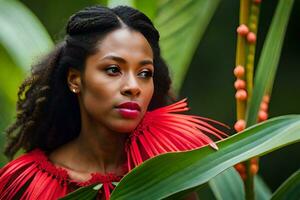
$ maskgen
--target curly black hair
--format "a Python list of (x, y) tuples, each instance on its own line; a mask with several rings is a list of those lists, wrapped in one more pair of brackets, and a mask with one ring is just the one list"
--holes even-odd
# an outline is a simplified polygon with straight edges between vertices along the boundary
[(148, 109), (151, 110), (165, 105), (173, 101), (174, 98), (170, 94), (170, 89), (171, 81), (167, 66), (160, 54), (159, 41), (159, 34), (150, 19), (140, 11), (127, 6), (120, 6), (113, 8), (109, 8), (102, 6), (92, 6), (79, 11), (70, 17), (66, 27), (66, 36), (56, 47), (53, 51), (46, 56), (38, 63), (32, 67), (31, 74), (21, 85), (18, 92), (17, 111), (16, 119), (12, 125), (7, 128), (6, 132), (8, 140), (8, 144), (5, 150), (5, 154), (10, 160), (20, 148), (30, 151), (35, 148), (40, 148), (46, 152), (50, 152), (75, 138), (79, 135), (81, 127), (81, 120), (78, 101), (75, 94), (69, 90), (67, 82), (67, 71), (71, 67), (83, 72), (85, 62), (88, 56), (92, 55), (97, 51), (96, 47), (98, 41), (111, 31), (125, 27), (142, 33), (149, 43), (153, 51), (155, 72), (153, 77), (154, 81), (154, 93)]

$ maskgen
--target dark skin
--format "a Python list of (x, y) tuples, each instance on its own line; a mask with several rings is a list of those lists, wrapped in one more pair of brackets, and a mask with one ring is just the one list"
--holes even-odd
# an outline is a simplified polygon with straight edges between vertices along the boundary
[[(67, 170), (71, 179), (78, 181), (86, 181), (92, 178), (90, 174), (96, 172), (104, 174), (110, 172), (123, 176), (122, 164), (126, 163), (125, 145), (125, 141), (128, 135), (134, 130), (145, 114), (153, 94), (154, 88), (152, 76), (154, 72), (153, 61), (153, 53), (150, 45), (143, 35), (138, 32), (124, 28), (122, 28), (107, 34), (98, 45), (98, 49), (97, 53), (88, 57), (85, 64), (85, 69), (83, 73), (71, 68), (68, 73), (67, 78), (70, 90), (77, 94), (80, 108), (81, 118), (81, 131), (79, 137), (52, 152), (49, 157), (54, 164)], [(141, 107), (141, 111), (138, 117), (134, 119), (125, 119), (115, 110), (115, 106), (126, 101), (133, 101), (138, 103)], [(197, 193), (191, 193), (184, 198), (187, 200), (198, 200)]]
[[(125, 140), (128, 135), (138, 124), (146, 112), (153, 94), (154, 88), (152, 75), (154, 72), (152, 48), (141, 33), (124, 28), (119, 29), (107, 34), (99, 44), (97, 53), (88, 57), (86, 61), (85, 70), (83, 73), (70, 68), (68, 75), (69, 89), (77, 94), (80, 107), (81, 117), (81, 131), (79, 137), (51, 153), (50, 160), (58, 166), (65, 168), (69, 173), (71, 179), (79, 181), (84, 181), (90, 179), (90, 174), (94, 172), (106, 173), (111, 172), (122, 175), (122, 166), (126, 161), (126, 157), (124, 148)], [(116, 111), (115, 106), (128, 101), (133, 101), (139, 104), (141, 108), (141, 112), (137, 118), (133, 119), (124, 118)]]

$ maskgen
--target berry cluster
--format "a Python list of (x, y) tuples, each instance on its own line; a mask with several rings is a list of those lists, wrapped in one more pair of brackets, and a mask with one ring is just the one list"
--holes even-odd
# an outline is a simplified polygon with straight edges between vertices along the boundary
[(260, 105), (260, 110), (258, 114), (258, 121), (260, 122), (264, 121), (268, 119), (268, 109), (269, 105), (270, 97), (269, 95), (265, 95), (263, 98), (263, 99)]
[[(235, 87), (237, 91), (234, 97), (238, 100), (243, 101), (247, 100), (246, 82), (243, 79), (245, 74), (245, 70), (243, 66), (240, 65), (234, 68), (234, 74), (237, 78), (237, 79), (234, 84), (234, 88)], [(261, 104), (260, 105), (260, 109), (258, 113), (258, 122), (261, 122), (267, 120), (268, 116), (268, 109), (270, 100), (270, 96), (269, 95), (265, 95), (262, 100)], [(247, 175), (246, 174), (246, 168), (245, 164), (241, 163), (240, 163), (236, 165), (235, 164), (235, 168), (238, 172), (243, 180), (246, 180)], [(240, 132), (244, 130), (246, 126), (246, 123), (244, 119), (240, 119), (235, 123), (234, 128), (237, 132)], [(258, 169), (258, 158), (253, 158), (252, 157), (251, 162), (250, 170), (253, 175), (257, 173)]]
[[(245, 70), (243, 66), (239, 65), (234, 69), (234, 75), (235, 75), (237, 79), (234, 84), (234, 88), (235, 87), (237, 91), (236, 90), (235, 98), (240, 101), (244, 101), (248, 99), (247, 98), (246, 84), (245, 80), (243, 80), (245, 74)], [(234, 128), (237, 132), (244, 130), (246, 125), (245, 120), (241, 119), (235, 123)]]
[(237, 29), (237, 33), (242, 36), (246, 37), (247, 41), (250, 43), (255, 43), (256, 41), (256, 35), (255, 33), (250, 31), (248, 27), (249, 26), (244, 25), (246, 24), (241, 24)]
[[(247, 176), (246, 173), (246, 167), (243, 163), (239, 163), (234, 166), (237, 171), (238, 171), (242, 179), (245, 181)], [(252, 158), (251, 161), (250, 170), (251, 174), (255, 175), (258, 171), (258, 158)]]
[[(244, 43), (240, 43), (248, 46), (247, 58), (246, 62), (245, 67), (241, 65), (237, 65), (234, 70), (234, 74), (237, 79), (234, 84), (236, 91), (235, 97), (239, 103), (244, 103), (248, 98), (250, 94), (252, 86), (251, 84), (252, 82), (251, 78), (253, 73), (254, 58), (255, 54), (255, 49), (257, 38), (256, 34), (257, 30), (258, 18), (259, 9), (258, 4), (260, 4), (262, 0), (252, 0), (253, 3), (251, 7), (250, 15), (249, 20), (245, 20), (238, 26), (237, 31), (239, 38), (243, 38)], [(268, 117), (268, 108), (270, 97), (267, 95), (265, 95), (262, 100), (258, 114), (258, 122), (266, 121)], [(247, 169), (245, 163), (240, 163), (235, 165), (235, 167), (238, 172), (243, 180), (245, 181), (247, 177)], [(254, 176), (257, 172), (259, 167), (258, 162), (258, 158), (251, 158), (250, 161), (250, 173)], [(234, 129), (238, 132), (243, 131), (246, 127), (246, 123), (244, 119), (238, 119), (234, 125)], [(245, 68), (247, 71), (247, 76), (248, 86), (249, 91), (246, 89)], [(246, 23), (244, 22), (249, 21)]]

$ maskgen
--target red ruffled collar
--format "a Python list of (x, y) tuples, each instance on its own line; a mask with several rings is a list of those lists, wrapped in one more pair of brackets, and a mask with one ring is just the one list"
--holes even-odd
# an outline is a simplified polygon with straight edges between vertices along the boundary
[[(37, 166), (39, 169), (48, 173), (53, 177), (54, 177), (62, 183), (70, 183), (81, 187), (82, 186), (87, 186), (93, 184), (100, 183), (104, 183), (119, 182), (123, 176), (119, 176), (114, 173), (110, 173), (104, 174), (97, 172), (91, 173), (91, 178), (88, 180), (84, 181), (80, 181), (72, 180), (69, 175), (67, 170), (61, 167), (56, 166), (48, 159), (47, 155), (43, 151), (39, 149), (35, 149), (27, 154), (28, 157), (32, 157), (33, 161), (37, 164)], [(124, 173), (124, 174), (128, 172), (127, 165), (124, 165), (123, 169)]]
[[(67, 170), (63, 168), (55, 166), (48, 158), (46, 154), (41, 149), (36, 149), (29, 152), (10, 162), (0, 170), (0, 199), (20, 199), (29, 200), (34, 199), (38, 200), (49, 199), (58, 199), (80, 187), (102, 183), (101, 188), (98, 192), (100, 197), (104, 196), (106, 200), (108, 200), (111, 192), (115, 187), (115, 182), (119, 182), (122, 177), (112, 173), (103, 174), (99, 173), (92, 173), (90, 180), (79, 182), (81, 181), (72, 180), (69, 175)], [(124, 166), (124, 174), (127, 172)], [(127, 165), (125, 165), (127, 169)]]

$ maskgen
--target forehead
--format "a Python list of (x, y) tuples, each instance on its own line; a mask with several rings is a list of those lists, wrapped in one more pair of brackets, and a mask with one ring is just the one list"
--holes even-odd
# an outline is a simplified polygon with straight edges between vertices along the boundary
[(98, 50), (100, 54), (104, 55), (106, 54), (115, 53), (121, 56), (125, 56), (129, 54), (132, 55), (147, 56), (145, 57), (153, 58), (153, 54), (152, 49), (150, 45), (147, 40), (140, 32), (126, 28), (121, 28), (123, 29), (118, 29), (111, 32), (106, 35), (99, 43)]

